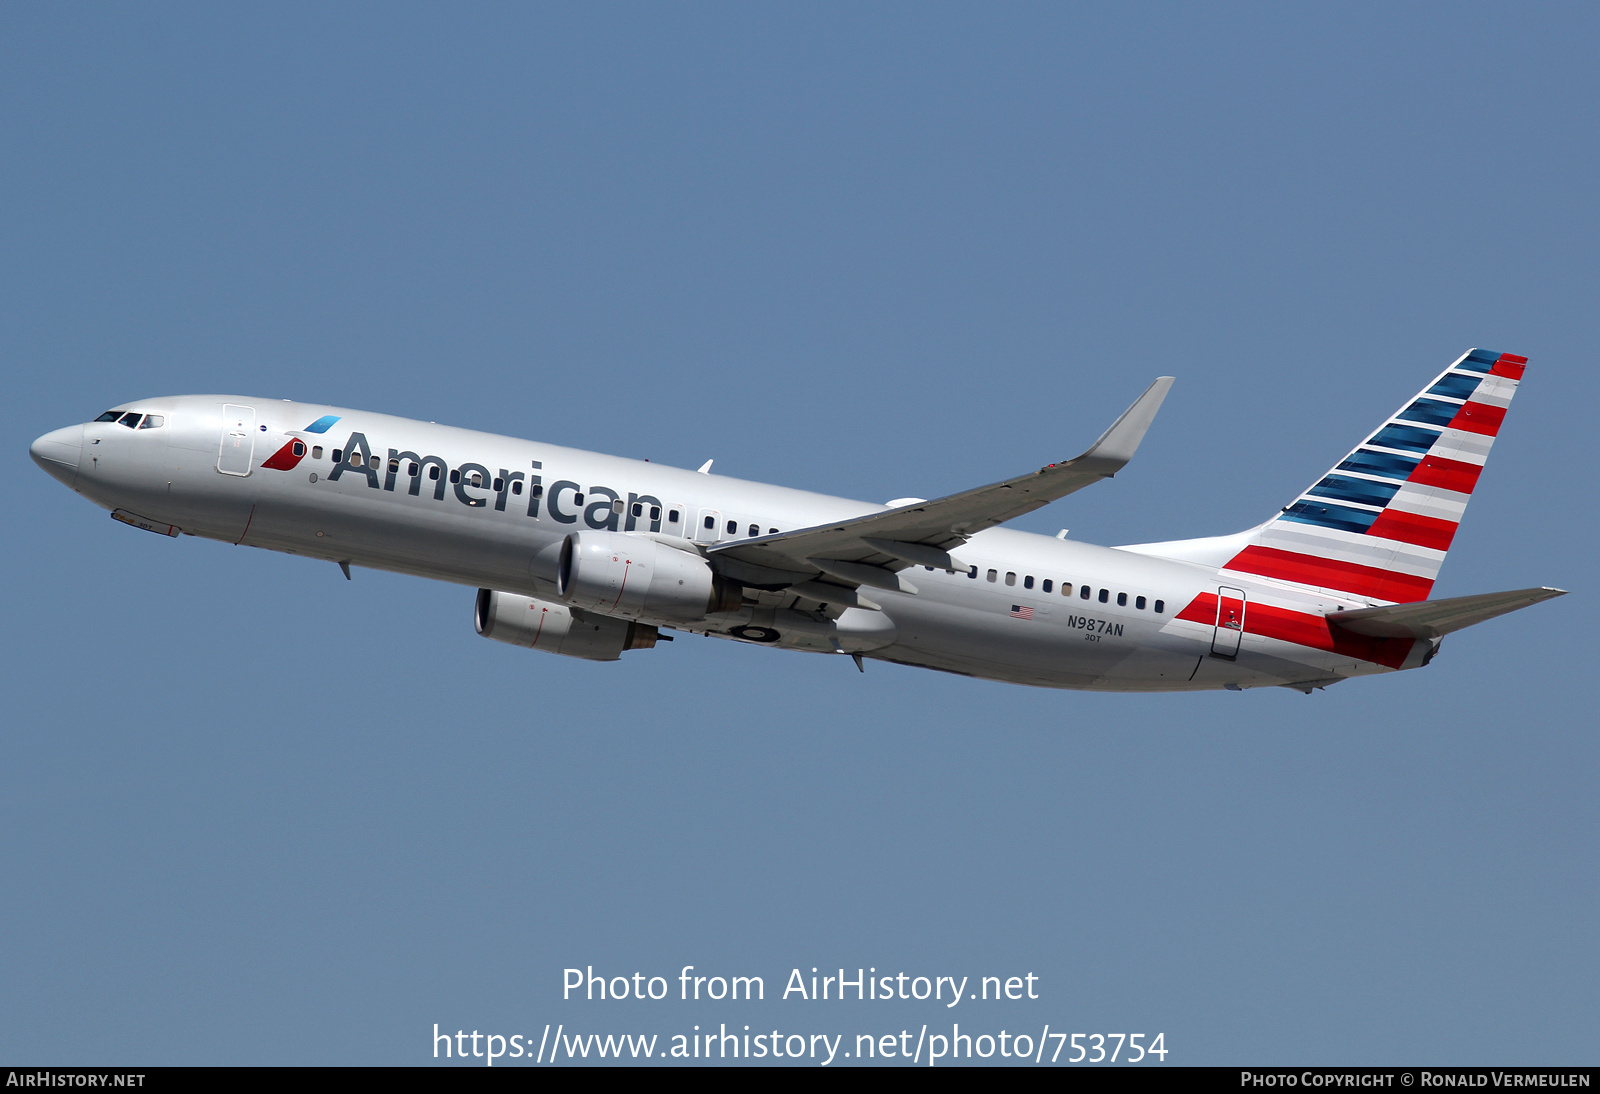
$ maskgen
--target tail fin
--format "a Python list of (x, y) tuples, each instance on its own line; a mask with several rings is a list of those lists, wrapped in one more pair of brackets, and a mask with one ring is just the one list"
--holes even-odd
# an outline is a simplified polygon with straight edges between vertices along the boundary
[(1474, 349), (1465, 354), (1275, 518), (1254, 531), (1243, 548), (1223, 568), (1392, 604), (1422, 601), (1428, 596), (1525, 367), (1526, 357)]

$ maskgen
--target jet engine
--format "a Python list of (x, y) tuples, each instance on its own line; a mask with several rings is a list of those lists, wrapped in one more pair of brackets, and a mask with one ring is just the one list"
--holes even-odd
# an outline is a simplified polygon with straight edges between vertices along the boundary
[(557, 579), (558, 596), (566, 605), (628, 619), (650, 618), (687, 623), (703, 620), (709, 614), (737, 610), (742, 602), (742, 587), (717, 576), (702, 555), (644, 536), (587, 531), (566, 536), (560, 551)]
[(573, 609), (565, 605), (514, 594), (479, 588), (475, 608), (475, 629), (484, 637), (518, 646), (597, 661), (617, 661), (625, 650), (653, 648), (662, 637), (654, 626)]

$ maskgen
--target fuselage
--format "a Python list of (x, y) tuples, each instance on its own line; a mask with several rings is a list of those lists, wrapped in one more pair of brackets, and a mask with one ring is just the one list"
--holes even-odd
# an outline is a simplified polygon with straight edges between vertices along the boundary
[[(588, 530), (667, 538), (706, 547), (883, 511), (886, 506), (358, 410), (237, 396), (181, 396), (135, 401), (118, 410), (145, 415), (135, 424), (109, 419), (55, 431), (34, 443), (34, 457), (50, 473), (97, 504), (124, 517), (212, 539), (549, 600), (556, 599), (556, 554), (569, 534)], [(980, 532), (954, 552), (966, 569), (913, 568), (916, 593), (871, 590), (879, 610), (819, 608), (781, 590), (747, 589), (739, 606), (693, 623), (659, 619), (661, 626), (783, 648), (853, 654), (996, 680), (1059, 688), (1154, 691), (1321, 684), (1423, 663), (1425, 642), (1370, 660), (1329, 642), (1305, 644), (1239, 625), (1246, 606), (1311, 620), (1370, 601), (1230, 573), (1220, 582), (1216, 566), (1000, 528)]]

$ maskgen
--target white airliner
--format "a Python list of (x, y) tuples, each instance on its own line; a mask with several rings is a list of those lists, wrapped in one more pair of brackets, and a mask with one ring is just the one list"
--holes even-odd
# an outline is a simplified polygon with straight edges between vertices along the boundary
[(930, 501), (909, 498), (878, 505), (709, 474), (710, 461), (697, 472), (367, 412), (236, 396), (181, 396), (136, 401), (35, 440), (30, 455), (48, 473), (129, 525), (170, 536), (186, 533), (336, 562), (476, 586), (477, 633), (510, 644), (599, 661), (656, 645), (666, 628), (783, 648), (866, 657), (1028, 685), (1118, 691), (1161, 691), (1285, 686), (1308, 692), (1350, 677), (1420, 667), (1431, 661), (1444, 634), (1563, 593), (1545, 588), (1426, 600), (1525, 366), (1525, 357), (1474, 350), (1462, 356), (1306, 491), (1263, 524), (1231, 536), (1105, 548), (998, 526), (1118, 472), (1132, 457), (1173, 380), (1160, 377), (1083, 455), (1014, 478)]

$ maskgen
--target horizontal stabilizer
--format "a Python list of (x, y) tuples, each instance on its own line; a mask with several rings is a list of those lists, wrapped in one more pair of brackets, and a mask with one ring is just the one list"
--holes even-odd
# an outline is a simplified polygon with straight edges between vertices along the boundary
[(1358, 634), (1381, 637), (1435, 638), (1554, 597), (1565, 595), (1565, 590), (1542, 587), (1537, 588), (1390, 605), (1330, 613), (1326, 618), (1330, 624)]

